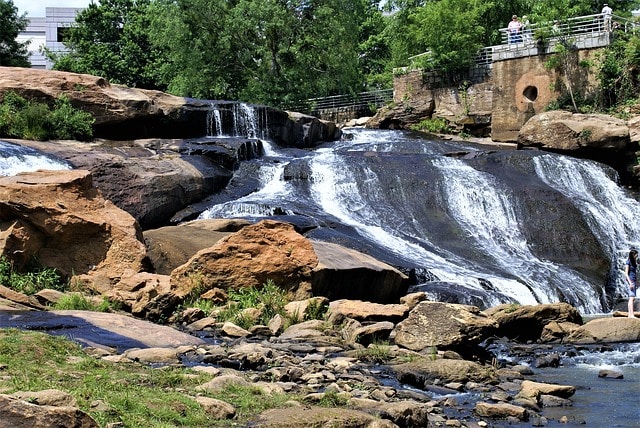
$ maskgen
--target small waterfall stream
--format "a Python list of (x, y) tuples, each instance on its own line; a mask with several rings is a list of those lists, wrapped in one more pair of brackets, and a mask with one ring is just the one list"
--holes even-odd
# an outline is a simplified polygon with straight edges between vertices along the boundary
[(35, 171), (39, 169), (58, 170), (67, 170), (72, 168), (68, 163), (49, 156), (46, 156), (36, 150), (27, 147), (21, 146), (0, 140), (0, 176), (12, 176), (22, 172)]

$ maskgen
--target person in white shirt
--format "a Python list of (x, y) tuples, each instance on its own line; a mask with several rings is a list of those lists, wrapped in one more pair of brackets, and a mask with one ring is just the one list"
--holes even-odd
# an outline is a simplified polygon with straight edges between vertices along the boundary
[(609, 31), (609, 33), (612, 29), (612, 9), (605, 3), (603, 8), (601, 12), (603, 17), (604, 29), (605, 31)]
[(521, 24), (516, 15), (512, 15), (512, 19), (507, 28), (509, 44), (522, 42), (521, 31)]

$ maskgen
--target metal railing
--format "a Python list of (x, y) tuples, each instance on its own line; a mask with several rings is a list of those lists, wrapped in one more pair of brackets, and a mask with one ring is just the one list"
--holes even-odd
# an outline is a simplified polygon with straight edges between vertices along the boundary
[(372, 107), (377, 109), (393, 99), (393, 89), (378, 90), (358, 93), (358, 94), (339, 95), (309, 99), (303, 109), (312, 112), (328, 109), (347, 108), (354, 108), (352, 109)]
[(636, 29), (637, 24), (630, 20), (616, 15), (612, 16), (611, 22), (607, 25), (602, 14), (594, 14), (592, 15), (580, 16), (552, 22), (536, 23), (525, 23), (520, 32), (515, 34), (510, 34), (508, 28), (503, 28), (499, 29), (501, 36), (501, 44), (514, 44), (530, 42), (540, 38), (551, 39), (563, 36), (593, 34), (605, 32), (621, 31), (628, 32)]

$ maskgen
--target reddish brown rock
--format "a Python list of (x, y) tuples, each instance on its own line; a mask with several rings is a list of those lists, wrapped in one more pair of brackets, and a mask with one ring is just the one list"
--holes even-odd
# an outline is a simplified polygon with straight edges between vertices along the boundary
[[(142, 271), (147, 266), (146, 249), (142, 241), (141, 230), (133, 217), (104, 199), (92, 185), (92, 177), (88, 171), (74, 170), (70, 171), (41, 171), (0, 178), (0, 253), (17, 263), (17, 268), (34, 255), (43, 266), (56, 268), (65, 276), (77, 275), (79, 280), (106, 285), (115, 283), (124, 275)], [(18, 245), (21, 239), (29, 243), (23, 246)]]
[(266, 220), (247, 227), (221, 240), (215, 246), (200, 251), (185, 264), (174, 270), (170, 276), (174, 292), (179, 296), (186, 296), (196, 287), (203, 291), (217, 287), (224, 290), (254, 287), (259, 288), (269, 280), (273, 281), (276, 285), (292, 293), (305, 297), (309, 296), (312, 269), (316, 267), (318, 261), (311, 242), (295, 231), (293, 226), (287, 223)]
[(630, 146), (630, 135), (629, 128), (624, 120), (601, 114), (580, 114), (557, 110), (541, 113), (532, 117), (521, 127), (518, 139), (518, 144), (524, 146), (531, 146), (554, 150), (573, 151), (582, 149), (621, 152)]

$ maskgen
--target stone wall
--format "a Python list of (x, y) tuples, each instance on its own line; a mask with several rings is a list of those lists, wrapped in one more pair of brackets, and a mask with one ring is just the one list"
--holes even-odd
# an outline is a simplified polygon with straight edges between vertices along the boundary
[[(493, 141), (515, 142), (521, 127), (534, 115), (542, 112), (565, 91), (564, 76), (553, 70), (547, 70), (544, 65), (550, 58), (550, 53), (495, 61), (491, 70), (485, 69), (470, 76), (468, 81), (447, 84), (433, 72), (419, 70), (407, 71), (394, 77), (394, 108), (380, 110), (368, 125), (374, 127), (385, 127), (386, 123), (399, 127), (407, 127), (422, 120), (437, 117), (445, 118), (454, 127), (463, 128), (467, 132), (479, 136), (491, 136)], [(569, 77), (575, 95), (586, 96), (596, 87), (595, 67), (576, 67)], [(585, 61), (597, 63), (599, 48), (578, 50), (573, 63), (578, 64)], [(431, 109), (423, 108), (431, 104)]]
[[(563, 80), (564, 76), (552, 70), (546, 70), (545, 65), (551, 55), (534, 56), (494, 62), (491, 81), (492, 83), (493, 99), (491, 123), (491, 138), (495, 141), (516, 141), (520, 129), (533, 115), (543, 112), (553, 102), (557, 100), (561, 90), (565, 91)], [(595, 66), (590, 68), (578, 67), (570, 76), (571, 85), (575, 95), (587, 96), (596, 85)], [(596, 62), (599, 49), (579, 50), (576, 63), (584, 61)]]

